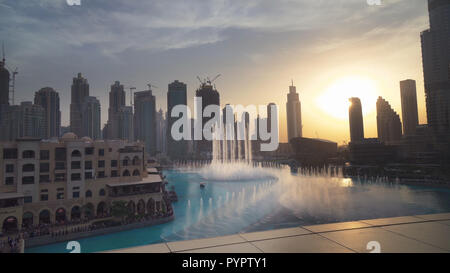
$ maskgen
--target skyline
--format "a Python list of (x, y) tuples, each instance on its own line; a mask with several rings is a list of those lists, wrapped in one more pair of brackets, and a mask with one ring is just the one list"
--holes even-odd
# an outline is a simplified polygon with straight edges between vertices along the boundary
[[(83, 3), (79, 8), (61, 5), (64, 1), (47, 1), (38, 3), (14, 3), (10, 1), (0, 1), (0, 5), (7, 8), (2, 11), (0, 36), (9, 38), (5, 41), (7, 65), (11, 68), (20, 67), (16, 82), (16, 102), (30, 101), (34, 92), (45, 86), (50, 86), (60, 93), (62, 109), (69, 109), (71, 79), (80, 71), (88, 80), (91, 87), (91, 96), (96, 96), (103, 106), (102, 125), (107, 119), (105, 106), (108, 102), (109, 87), (116, 79), (127, 86), (137, 86), (137, 91), (144, 90), (148, 81), (158, 86), (154, 91), (158, 108), (166, 109), (167, 84), (177, 79), (187, 84), (188, 94), (188, 105), (192, 106), (195, 89), (199, 86), (196, 76), (205, 77), (220, 73), (222, 77), (216, 83), (223, 104), (266, 104), (273, 102), (280, 106), (280, 141), (286, 142), (286, 127), (285, 106), (289, 83), (293, 79), (299, 93), (302, 106), (303, 132), (306, 137), (318, 137), (340, 142), (349, 139), (348, 120), (333, 117), (319, 107), (317, 100), (335, 82), (345, 77), (368, 78), (376, 84), (376, 95), (372, 105), (367, 105), (362, 100), (363, 108), (374, 109), (364, 115), (366, 137), (376, 136), (376, 99), (379, 95), (388, 100), (396, 112), (401, 112), (399, 80), (412, 79), (417, 82), (419, 118), (420, 125), (426, 122), (420, 47), (420, 32), (428, 28), (426, 1), (385, 1), (382, 6), (370, 6), (364, 1), (333, 1), (333, 5), (300, 1), (294, 4), (305, 9), (292, 8), (293, 3), (283, 2), (278, 9), (265, 0), (254, 4), (244, 3), (217, 6), (218, 1), (213, 1), (203, 8), (217, 11), (204, 20), (195, 18), (187, 24), (190, 28), (204, 31), (208, 24), (213, 25), (222, 38), (215, 41), (204, 41), (175, 48), (143, 48), (138, 46), (140, 40), (128, 41), (141, 31), (169, 28), (169, 33), (178, 27), (182, 20), (172, 23), (164, 21), (165, 13), (150, 18), (149, 24), (161, 21), (156, 27), (133, 27), (131, 16), (119, 17), (131, 24), (124, 24), (117, 32), (133, 30), (113, 46), (93, 40), (65, 41), (54, 36), (47, 37), (48, 31), (42, 31), (42, 37), (31, 36), (29, 22), (33, 20), (36, 28), (44, 27), (40, 12), (44, 10), (52, 23), (59, 22), (63, 17), (69, 21), (67, 25), (87, 27), (85, 23), (76, 23), (77, 17), (70, 13), (75, 13), (90, 23), (101, 14), (106, 17), (99, 21), (96, 28), (105, 27), (108, 20), (117, 16), (116, 11), (128, 11), (125, 5), (137, 5), (133, 0), (126, 4), (113, 1), (95, 1)], [(31, 44), (22, 41), (42, 41), (43, 37), (52, 46), (30, 49)], [(173, 11), (166, 11), (161, 5), (158, 10), (166, 12), (179, 12), (192, 9), (181, 4)], [(7, 26), (10, 19), (16, 27), (25, 31), (20, 33), (11, 33)], [(233, 24), (227, 16), (237, 10), (254, 11), (235, 15)], [(93, 35), (96, 30), (81, 35), (78, 29), (72, 33), (78, 38)], [(67, 113), (62, 115), (62, 124), (67, 126), (69, 117)], [(268, 23), (281, 14), (284, 20)], [(326, 22), (320, 19), (331, 14), (335, 15)], [(143, 10), (151, 7), (154, 3), (140, 5)], [(356, 9), (360, 16), (347, 16)], [(309, 16), (298, 20), (301, 11)], [(119, 47), (134, 42), (124, 50)], [(57, 31), (67, 32), (63, 25)], [(172, 41), (165, 44), (183, 45)], [(99, 10), (112, 12), (95, 14)], [(199, 37), (203, 38), (205, 33), (200, 31)], [(129, 91), (125, 102), (129, 103)]]

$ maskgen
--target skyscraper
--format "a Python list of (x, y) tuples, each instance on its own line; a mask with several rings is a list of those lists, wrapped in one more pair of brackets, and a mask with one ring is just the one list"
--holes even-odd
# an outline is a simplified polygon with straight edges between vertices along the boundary
[(79, 137), (87, 136), (94, 140), (102, 138), (101, 133), (101, 108), (99, 100), (96, 97), (90, 96), (85, 97), (82, 105), (82, 120), (83, 128), (82, 133)]
[(418, 122), (417, 94), (416, 93), (416, 81), (409, 79), (400, 82), (401, 103), (402, 111), (403, 135), (414, 135), (417, 127), (419, 123)]
[[(200, 84), (202, 85), (198, 88), (196, 92), (196, 96), (202, 99), (201, 111), (202, 113), (207, 106), (212, 105), (216, 105), (220, 107), (220, 95), (213, 85), (208, 82)], [(203, 153), (212, 153), (212, 141), (207, 140), (203, 138), (203, 139), (197, 142), (196, 151), (198, 154)], [(212, 117), (202, 117), (202, 129), (205, 125), (210, 119), (215, 118), (214, 113)]]
[(9, 125), (9, 140), (14, 140), (18, 138), (32, 137), (33, 138), (45, 138), (45, 110), (42, 106), (33, 104), (32, 102), (26, 101), (28, 102), (23, 102), (19, 105), (14, 105), (10, 107), (9, 116), (8, 115)]
[(9, 105), (9, 89), (10, 83), (9, 85), (10, 78), (10, 74), (8, 70), (6, 68), (5, 58), (3, 57), (2, 61), (0, 63), (0, 105)]
[[(187, 87), (185, 83), (176, 80), (168, 85), (167, 102), (167, 134), (166, 132), (167, 140), (167, 149), (168, 155), (172, 158), (182, 158), (186, 156), (187, 150), (187, 141), (185, 140), (176, 141), (172, 138), (171, 131), (173, 123), (179, 118), (172, 118), (171, 113), (174, 106), (181, 105), (187, 106)], [(183, 130), (191, 130), (191, 128), (183, 128)]]
[(55, 137), (59, 137), (60, 133), (61, 119), (60, 105), (59, 94), (53, 88), (49, 87), (45, 87), (36, 92), (35, 91), (34, 103), (43, 107), (45, 112), (45, 133), (44, 137), (47, 138)]
[(133, 142), (134, 141), (134, 137), (133, 110), (132, 106), (122, 106), (119, 110), (118, 115), (117, 113), (118, 119), (118, 134), (117, 139), (128, 140), (129, 142)]
[(164, 113), (162, 109), (160, 109), (156, 114), (156, 151), (160, 153), (165, 154), (167, 153), (167, 135), (166, 137), (167, 129), (167, 120)]
[(363, 140), (364, 140), (364, 129), (363, 120), (362, 107), (360, 99), (356, 97), (353, 97), (348, 100), (352, 103), (349, 107), (349, 116), (350, 134), (350, 138), (351, 142), (359, 142)]
[(79, 136), (83, 134), (82, 129), (82, 109), (81, 109), (83, 101), (85, 97), (89, 96), (89, 85), (87, 79), (83, 78), (81, 73), (78, 73), (77, 77), (73, 78), (73, 82), (71, 88), (71, 93), (70, 116), (70, 126), (72, 132)]
[(450, 22), (450, 1), (446, 0), (428, 0), (428, 7), (430, 28), (421, 33), (422, 53), (423, 68), (425, 88), (428, 124), (433, 131), (438, 141), (450, 143)]
[[(119, 113), (125, 105), (125, 94), (124, 87), (119, 81), (115, 81), (115, 83), (111, 86), (109, 94), (108, 122), (107, 125), (107, 134), (106, 139), (120, 139), (120, 135), (122, 135), (121, 129), (119, 126)], [(133, 134), (133, 132), (130, 133)]]
[(289, 92), (287, 95), (286, 112), (287, 110), (287, 125), (288, 137), (288, 141), (293, 138), (298, 137), (302, 137), (302, 129), (301, 108), (301, 104), (299, 100), (299, 95), (296, 91), (296, 87), (292, 84), (289, 88)]
[(392, 109), (390, 105), (386, 100), (381, 97), (379, 97), (376, 104), (377, 114), (377, 125), (378, 139), (386, 144), (392, 144), (400, 141), (402, 134), (402, 128), (399, 115)]
[(156, 119), (156, 101), (155, 96), (152, 95), (152, 90), (136, 92), (134, 94), (134, 122), (135, 138), (145, 143), (145, 148), (146, 152), (150, 155), (154, 155), (156, 151), (156, 132), (157, 128)]

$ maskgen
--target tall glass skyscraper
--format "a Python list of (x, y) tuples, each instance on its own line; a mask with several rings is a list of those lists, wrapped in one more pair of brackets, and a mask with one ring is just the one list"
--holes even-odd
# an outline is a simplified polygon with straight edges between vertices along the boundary
[(450, 46), (450, 0), (428, 0), (428, 5), (430, 28), (421, 33), (422, 53), (426, 100), (428, 124), (436, 135), (439, 142), (450, 142)]
[(363, 140), (364, 140), (364, 127), (363, 122), (362, 107), (360, 99), (355, 97), (353, 97), (348, 100), (352, 103), (351, 104), (349, 108), (349, 116), (350, 134), (350, 138), (351, 142), (359, 142)]
[[(176, 141), (172, 138), (171, 130), (173, 123), (179, 118), (172, 118), (171, 115), (172, 109), (177, 105), (187, 105), (187, 87), (185, 83), (176, 80), (168, 85), (167, 102), (167, 145), (168, 155), (172, 158), (182, 158), (186, 156), (187, 148), (187, 141), (184, 140)], [(182, 128), (185, 130), (191, 130), (191, 128)]]

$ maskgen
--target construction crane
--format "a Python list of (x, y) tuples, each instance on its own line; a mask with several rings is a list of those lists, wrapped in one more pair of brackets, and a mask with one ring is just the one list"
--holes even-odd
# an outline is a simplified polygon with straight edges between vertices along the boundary
[(150, 91), (151, 89), (152, 91), (152, 87), (155, 88), (159, 88), (159, 87), (154, 85), (150, 83), (147, 84), (147, 85)]
[(209, 85), (213, 85), (212, 84), (215, 80), (221, 76), (221, 74), (216, 75), (211, 81), (208, 76), (207, 78), (207, 82)]
[(215, 80), (221, 76), (221, 74), (216, 75), (213, 79), (211, 79), (208, 77), (205, 78), (207, 79), (202, 80), (198, 75), (197, 78), (201, 84), (201, 87), (207, 85), (212, 85)]
[(13, 106), (15, 102), (15, 84), (16, 76), (18, 73), (18, 69), (17, 67), (13, 70), (9, 68), (6, 64), (5, 57), (5, 53), (4, 44), (2, 41), (2, 60), (3, 64), (7, 69), (11, 71), (12, 75), (11, 84), (10, 82), (9, 88), (10, 88), (9, 92), (11, 93), (11, 100)]

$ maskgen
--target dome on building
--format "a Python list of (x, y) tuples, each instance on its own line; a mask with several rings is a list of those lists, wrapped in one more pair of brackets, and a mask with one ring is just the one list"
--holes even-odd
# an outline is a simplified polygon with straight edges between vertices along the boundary
[(82, 141), (87, 142), (92, 142), (94, 141), (90, 138), (91, 137), (85, 136), (81, 138)]
[(62, 137), (61, 139), (66, 140), (74, 140), (78, 138), (76, 134), (72, 132), (67, 132), (69, 133), (65, 133)]

